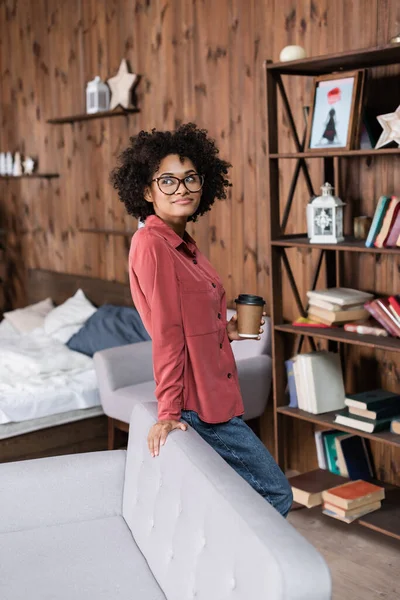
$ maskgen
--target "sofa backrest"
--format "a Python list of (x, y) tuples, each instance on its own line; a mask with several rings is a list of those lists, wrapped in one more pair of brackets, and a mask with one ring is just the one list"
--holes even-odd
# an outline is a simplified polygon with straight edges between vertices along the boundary
[[(266, 354), (271, 355), (271, 326), (269, 317), (265, 317), (265, 324), (263, 327), (264, 330), (260, 340), (250, 339), (243, 339), (239, 341), (235, 341), (231, 343), (232, 350), (236, 361), (252, 357)], [(236, 312), (235, 310), (227, 308), (227, 320), (229, 321)]]
[(139, 404), (134, 408), (131, 419), (123, 501), (123, 515), (140, 549), (168, 600), (209, 600), (213, 599), (256, 600), (328, 600), (330, 596), (330, 577), (325, 562), (315, 549), (243, 479), (189, 426), (187, 431), (175, 430), (169, 435), (158, 457), (152, 458), (147, 447), (147, 435), (150, 428), (157, 420), (157, 406), (152, 404)]

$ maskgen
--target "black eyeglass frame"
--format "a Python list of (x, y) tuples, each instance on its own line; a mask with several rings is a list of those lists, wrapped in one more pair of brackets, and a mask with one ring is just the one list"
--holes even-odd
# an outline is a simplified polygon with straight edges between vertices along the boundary
[[(201, 190), (204, 184), (204, 176), (197, 173), (191, 173), (184, 178), (180, 178), (173, 176), (164, 176), (152, 179), (151, 182), (155, 181), (159, 189), (163, 194), (168, 195), (172, 195), (176, 193), (179, 188), (182, 182), (188, 192), (192, 193), (196, 193)], [(167, 178), (165, 177), (176, 180), (178, 183), (176, 189), (172, 192), (166, 192), (160, 188), (159, 179)], [(189, 189), (184, 180), (195, 175), (200, 178), (201, 184), (199, 189), (195, 191)]]

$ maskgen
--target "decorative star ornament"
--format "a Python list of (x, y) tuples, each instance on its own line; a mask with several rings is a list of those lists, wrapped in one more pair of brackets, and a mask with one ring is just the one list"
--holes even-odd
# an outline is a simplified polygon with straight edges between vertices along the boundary
[(35, 166), (35, 162), (31, 157), (27, 156), (22, 164), (23, 164), (24, 172), (24, 174), (28, 174), (29, 175), (33, 173)]
[(375, 147), (377, 149), (389, 143), (395, 141), (400, 147), (400, 105), (394, 113), (390, 113), (378, 116), (377, 115), (377, 119), (383, 129), (383, 131)]
[(111, 92), (110, 110), (112, 110), (118, 106), (120, 106), (127, 109), (132, 107), (131, 102), (131, 96), (132, 90), (138, 80), (138, 76), (133, 73), (129, 73), (128, 66), (126, 60), (122, 59), (117, 75), (107, 80), (107, 82), (110, 88)]

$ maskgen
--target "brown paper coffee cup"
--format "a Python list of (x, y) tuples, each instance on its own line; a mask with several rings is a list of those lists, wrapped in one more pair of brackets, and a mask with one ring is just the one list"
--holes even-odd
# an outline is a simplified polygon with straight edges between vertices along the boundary
[(235, 300), (238, 320), (238, 333), (239, 337), (253, 339), (258, 338), (265, 302), (262, 297), (248, 294), (240, 294), (238, 298)]

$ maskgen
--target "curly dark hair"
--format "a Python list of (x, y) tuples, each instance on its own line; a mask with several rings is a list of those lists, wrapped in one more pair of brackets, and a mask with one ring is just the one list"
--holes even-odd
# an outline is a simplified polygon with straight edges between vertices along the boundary
[(232, 186), (226, 176), (231, 165), (217, 156), (219, 152), (213, 140), (207, 137), (207, 130), (198, 128), (193, 122), (182, 125), (174, 131), (159, 131), (153, 128), (151, 132), (141, 131), (138, 135), (130, 137), (130, 144), (122, 153), (119, 158), (119, 166), (113, 169), (110, 176), (110, 182), (117, 191), (120, 199), (124, 204), (128, 213), (133, 216), (145, 220), (147, 216), (154, 214), (153, 204), (145, 200), (144, 195), (145, 191), (163, 159), (170, 154), (175, 154), (182, 158), (189, 158), (195, 166), (197, 171), (205, 177), (200, 204), (195, 213), (189, 217), (187, 221), (196, 221), (198, 216), (202, 215), (210, 210), (216, 198), (221, 199), (226, 198), (226, 188)]

